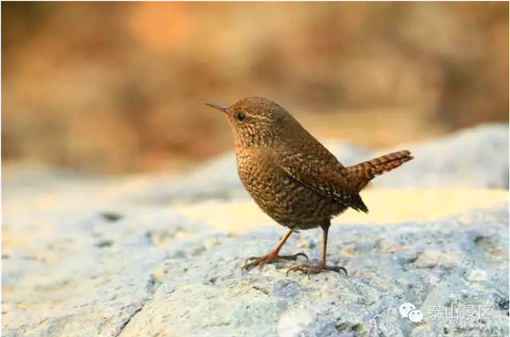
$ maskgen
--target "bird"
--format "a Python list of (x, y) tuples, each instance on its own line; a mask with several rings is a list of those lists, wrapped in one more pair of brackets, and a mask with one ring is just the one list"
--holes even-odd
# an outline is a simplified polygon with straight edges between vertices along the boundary
[(413, 159), (411, 152), (406, 150), (391, 153), (351, 166), (344, 167), (334, 155), (313, 136), (284, 108), (272, 100), (261, 97), (246, 97), (228, 106), (215, 103), (205, 103), (206, 105), (224, 113), (233, 133), (237, 173), (242, 184), (259, 208), (277, 223), (289, 229), (274, 249), (266, 255), (248, 257), (241, 269), (247, 271), (258, 265), (261, 271), (264, 265), (282, 260), (296, 260), (300, 256), (308, 260), (307, 254), (280, 255), (279, 252), (293, 232), (321, 227), (322, 231), (322, 252), (320, 261), (316, 264), (299, 264), (287, 270), (287, 276), (291, 271), (312, 274), (328, 271), (343, 272), (347, 275), (345, 267), (328, 265), (326, 261), (328, 234), (332, 219), (350, 208), (360, 212), (368, 213), (368, 209), (359, 193), (374, 177), (390, 171)]

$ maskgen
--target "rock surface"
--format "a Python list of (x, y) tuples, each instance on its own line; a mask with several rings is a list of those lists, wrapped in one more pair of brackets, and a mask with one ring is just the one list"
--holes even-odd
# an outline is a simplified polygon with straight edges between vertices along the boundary
[[(473, 130), (447, 138), (411, 147), (419, 164), (399, 169), (363, 194), (371, 211), (367, 217), (348, 212), (333, 220), (328, 251), (329, 264), (343, 265), (350, 274), (323, 273), (309, 277), (298, 273), (285, 274), (288, 267), (299, 262), (277, 263), (242, 274), (239, 268), (248, 256), (266, 254), (277, 242), (285, 230), (263, 216), (241, 191), (232, 176), (235, 172), (231, 154), (221, 158), (198, 174), (168, 184), (165, 176), (142, 176), (118, 179), (95, 178), (37, 170), (6, 171), (2, 178), (2, 336), (11, 336), (421, 336), (508, 336), (509, 293), (508, 178), (501, 173), (508, 169), (508, 129), (492, 126)], [(284, 247), (283, 252), (304, 252), (316, 263), (320, 255), (320, 230), (295, 233)], [(370, 158), (370, 153), (362, 151), (359, 159), (350, 146), (336, 147), (354, 162)], [(417, 309), (402, 318), (399, 307), (408, 302)], [(415, 188), (389, 191), (388, 186)], [(209, 184), (204, 179), (209, 176), (218, 178)], [(484, 190), (479, 187), (496, 187), (500, 190)], [(447, 189), (426, 189), (422, 187), (442, 187)], [(221, 200), (199, 201), (213, 197)]]

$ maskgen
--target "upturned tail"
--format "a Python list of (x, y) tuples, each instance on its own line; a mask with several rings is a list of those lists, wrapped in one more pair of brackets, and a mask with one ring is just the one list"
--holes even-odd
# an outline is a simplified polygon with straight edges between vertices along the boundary
[(379, 157), (347, 168), (353, 178), (355, 187), (357, 187), (358, 191), (362, 190), (374, 177), (390, 171), (413, 159), (413, 157), (410, 151), (406, 150), (387, 154)]

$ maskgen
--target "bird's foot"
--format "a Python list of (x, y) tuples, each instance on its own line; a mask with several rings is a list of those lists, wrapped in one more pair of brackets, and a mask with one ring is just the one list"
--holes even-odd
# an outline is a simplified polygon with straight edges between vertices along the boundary
[(260, 270), (262, 270), (263, 266), (266, 264), (274, 262), (281, 260), (287, 260), (285, 261), (296, 260), (300, 256), (304, 257), (308, 260), (307, 255), (303, 253), (299, 253), (292, 255), (279, 255), (272, 253), (268, 254), (268, 255), (260, 257), (249, 257), (246, 261), (245, 265), (241, 268), (246, 271), (247, 271), (254, 267), (258, 265)]
[(300, 271), (307, 274), (309, 278), (311, 274), (315, 274), (326, 271), (333, 271), (338, 272), (343, 271), (347, 277), (347, 271), (344, 267), (338, 266), (327, 266), (325, 263), (321, 262), (319, 264), (315, 265), (300, 265), (292, 267), (288, 269), (286, 274), (288, 277), (288, 274), (292, 271)]

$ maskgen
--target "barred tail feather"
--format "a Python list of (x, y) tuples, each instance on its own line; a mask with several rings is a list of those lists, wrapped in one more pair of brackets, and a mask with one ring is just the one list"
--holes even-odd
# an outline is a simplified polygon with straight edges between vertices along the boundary
[(373, 159), (347, 168), (354, 180), (354, 184), (358, 190), (362, 190), (374, 177), (390, 171), (413, 159), (413, 157), (410, 151), (405, 150), (384, 155)]

